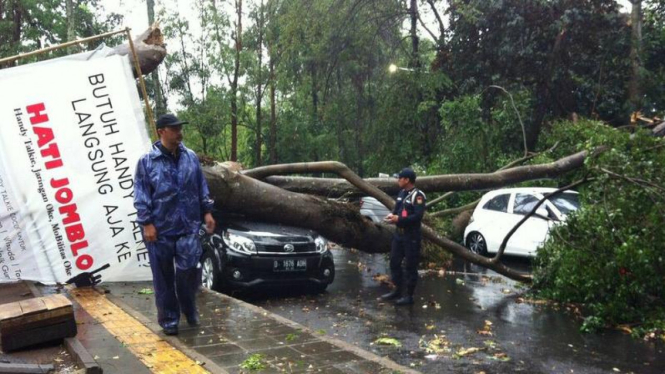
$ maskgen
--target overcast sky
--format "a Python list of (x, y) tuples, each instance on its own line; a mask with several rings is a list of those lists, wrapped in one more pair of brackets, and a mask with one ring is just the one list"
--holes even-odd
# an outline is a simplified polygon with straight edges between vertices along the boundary
[[(132, 34), (136, 35), (144, 31), (148, 25), (146, 0), (103, 0), (102, 4), (107, 12), (114, 12), (124, 15), (124, 21), (123, 27), (128, 27), (132, 28)], [(187, 16), (193, 22), (193, 1), (189, 0), (155, 0), (156, 8), (159, 9), (164, 5), (168, 6), (171, 9), (178, 9), (181, 14)], [(629, 0), (618, 0), (618, 3), (622, 5), (626, 11), (630, 11), (630, 4)], [(255, 0), (245, 0), (243, 7), (247, 7), (247, 3), (253, 4)], [(421, 34), (424, 37), (430, 37), (424, 30)], [(427, 9), (423, 7), (423, 12)], [(432, 30), (436, 28), (429, 28)]]

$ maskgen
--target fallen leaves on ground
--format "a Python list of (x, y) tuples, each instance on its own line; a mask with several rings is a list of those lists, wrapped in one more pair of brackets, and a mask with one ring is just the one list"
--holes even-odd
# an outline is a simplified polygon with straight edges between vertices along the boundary
[(139, 293), (137, 294), (148, 295), (154, 294), (154, 291), (150, 288), (144, 288), (137, 292)]
[(450, 341), (447, 340), (445, 335), (437, 336), (439, 335), (434, 335), (434, 339), (433, 339), (428, 342), (421, 339), (420, 344), (421, 347), (424, 347), (426, 353), (441, 355), (442, 354), (451, 352)]
[(477, 330), (477, 332), (479, 335), (488, 336), (493, 336), (493, 334), (491, 330), (492, 322), (488, 320), (485, 320), (485, 323), (483, 328), (479, 330)]
[(381, 345), (388, 345), (400, 348), (402, 345), (400, 341), (394, 338), (386, 337), (382, 337), (377, 339), (376, 339), (374, 343)]
[(481, 348), (473, 347), (467, 348), (461, 347), (453, 356), (454, 359), (458, 359), (478, 352), (483, 350), (486, 348)]
[(373, 276), (372, 277), (373, 280), (382, 284), (391, 284), (391, 283), (389, 275), (385, 274), (378, 273)]

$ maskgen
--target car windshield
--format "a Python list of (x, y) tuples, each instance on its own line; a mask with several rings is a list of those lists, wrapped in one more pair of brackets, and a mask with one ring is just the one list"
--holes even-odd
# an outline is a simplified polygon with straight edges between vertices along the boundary
[(579, 200), (579, 195), (572, 193), (564, 193), (547, 200), (553, 203), (562, 214), (568, 215), (569, 213), (578, 209), (580, 205)]

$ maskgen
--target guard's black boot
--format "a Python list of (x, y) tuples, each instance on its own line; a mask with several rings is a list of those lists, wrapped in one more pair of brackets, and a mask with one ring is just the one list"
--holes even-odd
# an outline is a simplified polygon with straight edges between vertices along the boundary
[(392, 300), (397, 298), (401, 295), (400, 294), (399, 288), (395, 288), (390, 292), (381, 296), (380, 298), (383, 300)]
[(413, 296), (409, 295), (407, 295), (399, 299), (395, 302), (395, 305), (401, 306), (402, 305), (410, 305), (414, 304), (414, 301)]

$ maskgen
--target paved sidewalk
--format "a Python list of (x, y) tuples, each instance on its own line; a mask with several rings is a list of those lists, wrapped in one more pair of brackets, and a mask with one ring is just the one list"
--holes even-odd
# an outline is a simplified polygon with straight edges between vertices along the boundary
[(181, 322), (179, 335), (172, 337), (165, 336), (157, 324), (156, 308), (153, 295), (139, 294), (140, 290), (153, 287), (149, 282), (134, 283), (105, 283), (102, 287), (109, 291), (107, 298), (179, 350), (185, 353), (211, 372), (246, 373), (251, 372), (239, 366), (250, 357), (257, 357), (264, 368), (256, 373), (372, 373), (417, 373), (412, 370), (350, 344), (313, 332), (303, 326), (255, 306), (219, 293), (204, 291), (197, 298), (202, 324), (197, 328), (189, 328), (185, 322)]

